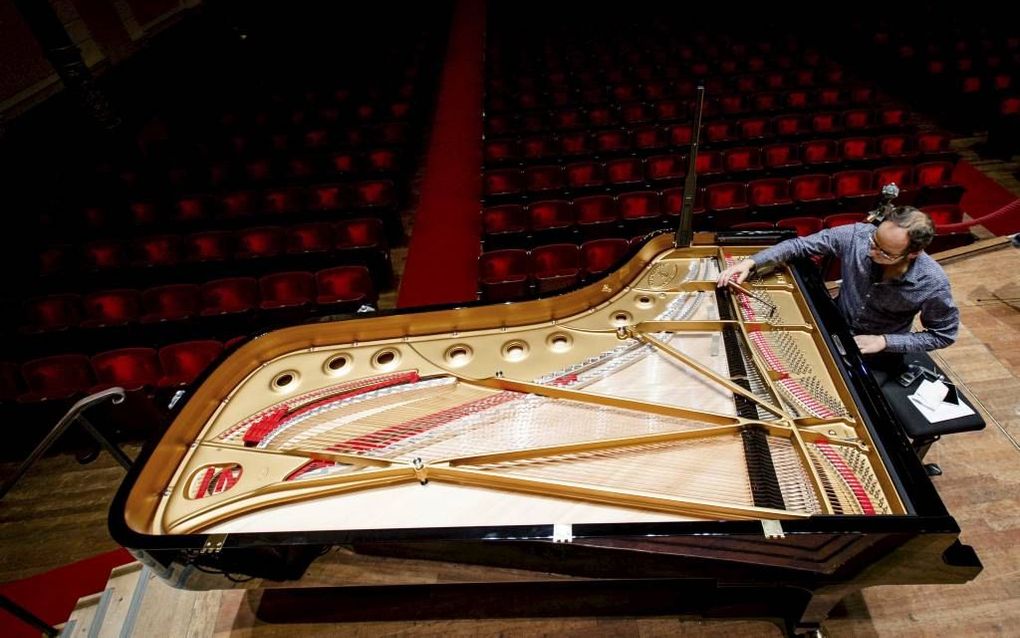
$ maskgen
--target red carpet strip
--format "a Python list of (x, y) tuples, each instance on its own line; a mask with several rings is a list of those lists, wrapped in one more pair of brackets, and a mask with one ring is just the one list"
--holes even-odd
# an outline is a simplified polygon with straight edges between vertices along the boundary
[[(1017, 199), (1017, 196), (961, 159), (956, 165), (952, 180), (966, 187), (966, 191), (960, 203), (961, 208), (972, 218), (980, 218), (999, 210)], [(1020, 232), (1020, 211), (1014, 214), (1000, 214), (982, 221), (982, 226), (999, 236)]]
[(473, 301), (476, 297), (477, 281), (477, 259), (479, 254), (482, 144), (483, 61), (485, 18), (485, 2), (459, 0), (455, 8), (432, 133), (405, 270), (397, 301), (398, 308)]
[[(133, 557), (125, 549), (118, 549), (66, 565), (32, 577), (0, 585), (0, 592), (19, 605), (52, 626), (67, 621), (78, 599), (84, 596), (104, 591), (112, 568), (134, 561)], [(7, 638), (39, 638), (41, 633), (7, 613), (0, 611), (0, 636)]]

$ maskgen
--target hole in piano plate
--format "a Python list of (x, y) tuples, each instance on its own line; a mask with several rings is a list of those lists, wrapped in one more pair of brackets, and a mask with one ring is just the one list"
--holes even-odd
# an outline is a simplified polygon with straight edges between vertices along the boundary
[(611, 324), (615, 327), (630, 325), (632, 322), (632, 314), (625, 312), (618, 312), (613, 315)]
[(560, 353), (569, 351), (572, 346), (572, 338), (568, 335), (564, 333), (554, 333), (547, 338), (547, 345), (550, 350), (554, 352)]
[(654, 306), (654, 300), (650, 296), (646, 295), (639, 295), (635, 300), (635, 304), (637, 308), (645, 310)]
[(445, 354), (445, 358), (448, 364), (454, 367), (459, 367), (465, 365), (471, 361), (473, 354), (472, 350), (469, 346), (460, 344), (448, 348)]
[(351, 357), (346, 353), (342, 353), (329, 358), (326, 362), (324, 366), (326, 373), (335, 376), (348, 372), (351, 368)]
[(503, 345), (502, 350), (502, 355), (504, 359), (510, 362), (517, 362), (523, 360), (528, 356), (529, 348), (526, 342), (520, 341), (512, 341)]
[(379, 369), (388, 369), (394, 367), (399, 362), (400, 356), (396, 350), (388, 349), (376, 353), (373, 359), (373, 365)]
[(272, 382), (272, 388), (277, 391), (290, 390), (297, 386), (297, 381), (300, 375), (295, 371), (285, 371), (275, 376)]

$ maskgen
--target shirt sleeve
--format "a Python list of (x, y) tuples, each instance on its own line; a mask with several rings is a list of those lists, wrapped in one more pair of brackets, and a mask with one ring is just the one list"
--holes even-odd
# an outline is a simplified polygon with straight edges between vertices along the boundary
[(792, 259), (817, 255), (825, 255), (842, 254), (851, 244), (855, 232), (860, 224), (852, 224), (824, 230), (805, 237), (799, 237), (787, 240), (765, 249), (757, 253), (751, 257), (757, 267), (767, 262), (785, 263)]
[(950, 346), (956, 341), (959, 323), (959, 313), (947, 284), (926, 299), (921, 308), (920, 317), (924, 331), (885, 335), (886, 351), (897, 353), (930, 351)]

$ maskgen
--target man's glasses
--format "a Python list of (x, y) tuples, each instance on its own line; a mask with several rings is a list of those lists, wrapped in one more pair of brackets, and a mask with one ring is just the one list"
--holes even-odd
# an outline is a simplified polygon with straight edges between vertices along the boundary
[(869, 238), (870, 246), (871, 250), (876, 252), (885, 259), (892, 261), (897, 261), (906, 256), (906, 253), (897, 255), (890, 254), (881, 248), (878, 244), (876, 240), (877, 229)]

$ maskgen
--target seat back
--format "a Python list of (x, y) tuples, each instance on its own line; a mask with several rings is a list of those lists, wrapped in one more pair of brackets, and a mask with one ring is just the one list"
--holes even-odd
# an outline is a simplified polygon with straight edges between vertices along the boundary
[(292, 271), (288, 272), (278, 272), (263, 276), (259, 280), (259, 288), (261, 300), (261, 307), (268, 308), (300, 305), (310, 303), (316, 295), (316, 287), (312, 273), (300, 271)]
[(78, 393), (87, 391), (95, 382), (89, 359), (83, 354), (66, 354), (46, 357), (27, 361), (21, 365), (21, 374), (29, 391), (20, 397), (29, 401), (66, 398)]
[(235, 277), (215, 280), (203, 284), (200, 290), (202, 302), (202, 314), (217, 314), (243, 312), (253, 309), (258, 303), (258, 288), (256, 280), (251, 277)]
[(211, 340), (195, 340), (170, 344), (159, 349), (158, 356), (163, 374), (158, 383), (162, 387), (185, 385), (190, 383), (207, 368), (209, 364), (217, 358), (223, 350), (223, 346), (219, 341)]
[(185, 319), (196, 315), (200, 308), (200, 298), (199, 287), (194, 284), (170, 284), (170, 285), (154, 287), (144, 290), (141, 295), (142, 309), (142, 320), (147, 322)]
[(339, 266), (315, 272), (315, 279), (318, 303), (364, 303), (372, 305), (376, 303), (376, 292), (368, 269), (363, 266)]
[(111, 350), (94, 355), (91, 359), (91, 364), (99, 384), (107, 387), (120, 386), (127, 390), (134, 390), (147, 386), (155, 386), (163, 375), (156, 350), (152, 348), (141, 347)]

